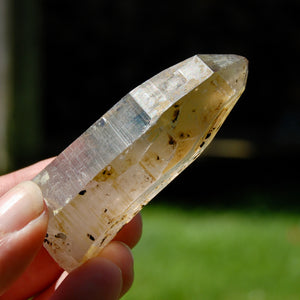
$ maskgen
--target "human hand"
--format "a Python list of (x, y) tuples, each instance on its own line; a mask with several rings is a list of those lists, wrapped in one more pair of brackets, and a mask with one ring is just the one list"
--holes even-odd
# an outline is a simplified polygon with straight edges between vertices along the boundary
[(133, 281), (133, 260), (130, 249), (139, 241), (142, 229), (142, 223), (140, 213), (118, 233), (114, 240), (103, 250), (99, 256), (90, 260), (69, 274), (61, 269), (42, 246), (43, 241), (47, 230), (48, 216), (40, 190), (37, 185), (29, 180), (42, 170), (53, 159), (48, 159), (26, 168), (0, 177), (0, 299), (26, 299), (35, 295), (35, 300), (50, 299), (56, 300), (63, 299), (95, 299), (109, 300), (118, 299), (129, 290)]

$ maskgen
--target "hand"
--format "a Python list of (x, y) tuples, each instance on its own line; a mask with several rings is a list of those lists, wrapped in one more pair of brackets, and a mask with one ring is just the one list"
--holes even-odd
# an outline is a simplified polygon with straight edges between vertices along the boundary
[(46, 299), (87, 299), (103, 299), (108, 300), (119, 299), (131, 286), (133, 279), (133, 260), (130, 249), (140, 240), (142, 225), (141, 218), (139, 214), (121, 230), (114, 240), (103, 250), (99, 256), (90, 260), (69, 274), (61, 269), (42, 246), (43, 241), (46, 233), (48, 220), (47, 210), (42, 197), (41, 192), (37, 185), (30, 180), (53, 159), (48, 159), (26, 168), (0, 177), (0, 295), (0, 299), (24, 299), (34, 296), (37, 300)]

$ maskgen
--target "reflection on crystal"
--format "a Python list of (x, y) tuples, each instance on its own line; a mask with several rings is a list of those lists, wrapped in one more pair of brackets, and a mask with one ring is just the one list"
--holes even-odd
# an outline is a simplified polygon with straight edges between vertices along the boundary
[(50, 220), (45, 246), (54, 259), (65, 269), (70, 271), (97, 254), (111, 240), (124, 224), (130, 221), (134, 215), (174, 178), (194, 160), (199, 156), (213, 138), (245, 88), (247, 73), (247, 59), (234, 55), (197, 55), (178, 64), (158, 74), (135, 89), (127, 95), (62, 153), (33, 180), (40, 185), (50, 211)]

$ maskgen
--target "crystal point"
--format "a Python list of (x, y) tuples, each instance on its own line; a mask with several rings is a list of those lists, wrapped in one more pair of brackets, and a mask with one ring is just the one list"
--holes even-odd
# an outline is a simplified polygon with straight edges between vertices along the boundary
[(162, 189), (194, 160), (200, 155), (213, 138), (245, 88), (247, 73), (247, 59), (236, 55), (197, 55), (163, 71), (139, 86), (129, 93), (58, 156), (55, 160), (33, 179), (41, 188), (49, 210), (50, 217), (47, 235), (45, 239), (44, 246), (61, 267), (69, 272), (90, 258), (97, 255), (106, 244), (111, 240), (124, 224), (128, 222)]
[(239, 96), (244, 91), (247, 79), (248, 63), (247, 59), (241, 56), (235, 55), (198, 55), (213, 71), (218, 73), (229, 85)]

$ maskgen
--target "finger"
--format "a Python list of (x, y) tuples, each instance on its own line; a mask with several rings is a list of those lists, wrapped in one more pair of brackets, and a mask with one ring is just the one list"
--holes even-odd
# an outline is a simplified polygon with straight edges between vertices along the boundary
[[(29, 266), (5, 293), (4, 299), (24, 299), (28, 296), (34, 294), (50, 285), (54, 281), (57, 279), (62, 272), (62, 270), (43, 247), (41, 248), (31, 264)], [(0, 177), (0, 195), (8, 190), (15, 185), (24, 180), (30, 180), (35, 176), (55, 158), (50, 158), (22, 169)]]
[[(122, 274), (119, 267), (111, 261), (103, 257), (98, 257), (92, 259), (69, 274), (57, 289), (50, 300), (66, 300), (87, 299), (96, 300), (94, 299), (109, 300), (118, 300), (122, 289)], [(42, 294), (39, 299), (45, 299)], [(47, 294), (48, 290), (44, 293)]]
[(122, 287), (121, 296), (125, 294), (130, 288), (133, 282), (134, 277), (133, 262), (133, 257), (131, 252), (128, 246), (121, 242), (114, 241), (116, 242), (111, 242), (108, 246), (104, 248), (100, 255), (100, 256), (108, 259), (114, 263), (121, 269), (122, 273), (123, 286)]
[(39, 188), (35, 183), (28, 181), (16, 186), (5, 194), (0, 199), (0, 216), (1, 220), (0, 227), (0, 295), (5, 291), (12, 282), (16, 280), (31, 262), (41, 246), (47, 229), (48, 216), (46, 212), (42, 194)]
[[(31, 295), (36, 293), (39, 291), (44, 289), (57, 279), (62, 270), (52, 259), (43, 247), (34, 260), (22, 275), (5, 294), (5, 299), (9, 299), (26, 298), (26, 295)], [(136, 244), (140, 237), (142, 228), (142, 224), (140, 215), (138, 215), (128, 224), (124, 226), (121, 232), (118, 234), (117, 239), (126, 243), (131, 247), (132, 247)], [(55, 158), (51, 158), (40, 162), (26, 168), (4, 176), (0, 176), (0, 188), (2, 180), (11, 180), (16, 183), (25, 179), (31, 179)]]
[(123, 227), (119, 233), (115, 236), (114, 240), (116, 241), (120, 241), (126, 244), (131, 248), (132, 248), (137, 244), (141, 237), (142, 233), (142, 218), (140, 213), (139, 213), (127, 224)]
[[(15, 299), (26, 298), (27, 296), (35, 294), (51, 285), (51, 283), (56, 281), (59, 276), (62, 272), (62, 270), (50, 256), (46, 250), (42, 248), (34, 260), (22, 275), (11, 287), (5, 294), (6, 299)], [(140, 213), (127, 224), (123, 228), (117, 235), (114, 240), (120, 241), (127, 244), (131, 248), (137, 243), (141, 235), (142, 229), (142, 219)], [(53, 284), (47, 291), (42, 293), (37, 299), (48, 299), (54, 291), (57, 284)]]
[(54, 159), (55, 158), (50, 158), (39, 162), (35, 164), (19, 170), (5, 175), (0, 176), (0, 196), (1, 196), (13, 187), (19, 183), (23, 181), (31, 180), (32, 179)]
[(65, 272), (55, 285), (54, 284), (37, 297), (36, 300), (42, 300), (49, 299), (53, 292), (53, 298), (50, 300), (73, 299), (86, 299), (87, 295), (90, 300), (96, 299), (107, 300), (118, 299), (128, 291), (132, 284), (134, 275), (133, 268), (133, 260), (130, 249), (127, 246), (120, 242), (112, 242), (101, 252), (100, 256), (92, 259), (69, 274), (69, 275)]
[[(36, 256), (33, 261), (25, 271), (11, 286), (5, 293), (3, 299), (8, 300), (23, 299), (27, 299), (31, 296), (40, 293), (40, 291), (44, 290), (57, 280), (63, 271), (58, 265), (50, 256), (47, 251), (43, 246)], [(49, 299), (50, 296), (47, 297), (42, 299)]]

